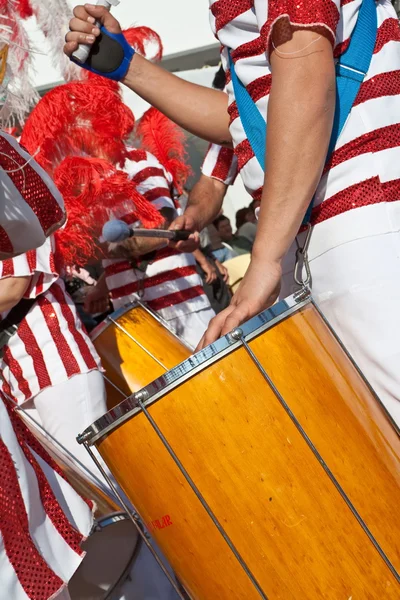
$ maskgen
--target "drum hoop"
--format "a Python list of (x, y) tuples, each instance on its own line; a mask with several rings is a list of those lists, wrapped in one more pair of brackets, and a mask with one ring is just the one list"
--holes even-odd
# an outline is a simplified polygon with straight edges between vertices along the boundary
[[(129, 419), (143, 412), (138, 403), (138, 398), (147, 407), (167, 395), (170, 391), (241, 346), (242, 342), (233, 335), (229, 334), (203, 350), (190, 357), (186, 360), (139, 391), (127, 398), (96, 421), (77, 438), (79, 443), (85, 443), (90, 447)], [(259, 314), (241, 326), (242, 338), (249, 342), (253, 339), (312, 303), (311, 294), (308, 290), (306, 294), (292, 295)]]

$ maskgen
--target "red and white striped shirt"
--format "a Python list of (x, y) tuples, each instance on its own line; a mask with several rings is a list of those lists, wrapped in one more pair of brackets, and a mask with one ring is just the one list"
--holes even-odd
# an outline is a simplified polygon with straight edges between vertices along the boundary
[(204, 175), (222, 182), (226, 185), (233, 185), (238, 173), (238, 165), (236, 156), (233, 149), (224, 147), (214, 144), (210, 144), (201, 169), (203, 174)]
[[(25, 298), (38, 298), (20, 324), (17, 332), (11, 337), (8, 345), (4, 347), (3, 356), (0, 360), (0, 376), (5, 393), (12, 396), (21, 404), (34, 397), (43, 389), (63, 382), (77, 374), (101, 368), (100, 360), (88, 336), (84, 330), (76, 311), (75, 305), (65, 290), (64, 282), (59, 278), (54, 262), (53, 247), (54, 241), (51, 236), (38, 250), (33, 250), (23, 255), (0, 262), (0, 278), (32, 276), (31, 282), (25, 294)], [(9, 313), (1, 314), (2, 320)]]
[[(204, 291), (201, 279), (197, 272), (195, 260), (192, 254), (180, 252), (172, 248), (165, 248), (156, 252), (155, 257), (144, 272), (134, 268), (130, 261), (123, 259), (108, 259), (103, 261), (106, 275), (106, 281), (115, 309), (135, 301), (138, 297), (166, 320), (192, 313), (210, 307), (209, 301)], [(132, 159), (126, 162), (125, 169), (131, 178), (137, 185), (137, 190), (159, 210), (166, 207), (177, 211), (171, 196), (172, 177), (164, 169), (157, 159), (148, 152), (138, 150), (133, 152)], [(129, 219), (129, 213), (116, 217)]]
[[(400, 25), (390, 0), (380, 0), (377, 4), (379, 30), (371, 67), (363, 83), (350, 116), (344, 128), (317, 190), (312, 219), (314, 224), (348, 210), (369, 204), (400, 200)], [(326, 31), (333, 44), (335, 57), (340, 56), (347, 47), (358, 17), (361, 0), (316, 0), (305, 2), (294, 0), (237, 0), (210, 0), (210, 8), (212, 28), (222, 45), (222, 60), (227, 74), (229, 102), (230, 128), (240, 171), (246, 188), (256, 198), (260, 198), (264, 175), (247, 139), (240, 120), (230, 77), (227, 48), (231, 49), (238, 77), (247, 88), (262, 115), (266, 116), (272, 77), (268, 56), (272, 26), (282, 18), (293, 24)]]
[(0, 131), (0, 260), (20, 254), (42, 245), (47, 237), (63, 224), (65, 217), (64, 205), (62, 197), (48, 175), (18, 143), (14, 137)]

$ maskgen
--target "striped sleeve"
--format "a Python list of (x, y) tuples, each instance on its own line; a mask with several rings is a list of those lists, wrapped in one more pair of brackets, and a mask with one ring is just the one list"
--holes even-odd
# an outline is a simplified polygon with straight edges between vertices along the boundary
[(18, 143), (12, 136), (0, 131), (0, 259), (7, 258), (23, 253), (44, 243), (45, 239), (63, 224), (65, 218), (65, 214), (62, 197), (47, 174)]
[[(125, 169), (132, 181), (136, 184), (137, 190), (142, 196), (150, 202), (159, 210), (163, 208), (176, 208), (171, 194), (172, 184), (172, 177), (165, 170), (156, 157), (149, 153), (137, 152), (137, 160), (128, 160), (125, 166)], [(131, 157), (135, 158), (135, 153), (131, 153)]]
[(53, 238), (48, 238), (42, 246), (36, 250), (31, 250), (26, 253), (10, 259), (0, 261), (0, 279), (4, 279), (10, 277), (25, 277), (32, 276), (32, 280), (30, 285), (25, 294), (25, 298), (36, 298), (45, 291), (47, 291), (58, 278), (58, 274), (56, 271), (53, 251), (54, 249), (54, 242)]
[(204, 160), (202, 167), (202, 171), (203, 175), (216, 179), (222, 182), (226, 185), (232, 185), (237, 177), (238, 171), (238, 166), (237, 159), (234, 153), (233, 149), (219, 146), (215, 144), (211, 144)]
[(312, 28), (321, 33), (325, 32), (334, 46), (336, 38), (336, 33), (340, 17), (341, 0), (315, 0), (311, 1), (287, 0), (271, 0), (267, 3), (266, 0), (254, 0), (255, 11), (262, 37), (265, 41), (265, 47), (270, 51), (270, 40), (273, 27), (280, 21), (285, 20), (289, 31), (292, 26)]

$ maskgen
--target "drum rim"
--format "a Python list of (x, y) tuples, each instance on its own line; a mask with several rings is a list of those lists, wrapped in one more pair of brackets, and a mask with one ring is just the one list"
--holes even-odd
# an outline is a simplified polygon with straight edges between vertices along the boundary
[[(238, 348), (242, 344), (241, 339), (235, 338), (232, 334), (228, 334), (214, 343), (190, 357), (134, 394), (130, 396), (97, 420), (90, 426), (77, 438), (79, 443), (85, 443), (90, 446), (95, 444), (102, 438), (131, 418), (143, 411), (138, 404), (138, 398), (147, 407), (166, 395), (174, 388), (223, 357)], [(242, 338), (249, 342), (256, 337), (307, 306), (313, 303), (311, 293), (307, 290), (300, 294), (294, 294), (280, 301), (273, 306), (257, 315), (242, 325), (240, 329), (243, 333)]]
[(144, 306), (139, 302), (136, 301), (125, 305), (121, 307), (109, 315), (91, 331), (90, 336), (91, 341), (93, 342), (111, 325), (113, 321), (117, 320), (126, 313), (137, 306)]
[(166, 320), (144, 303), (138, 299), (134, 301), (124, 305), (109, 315), (90, 332), (90, 338), (92, 342), (95, 342), (98, 337), (112, 324), (120, 319), (124, 315), (131, 310), (138, 307), (142, 308), (164, 327), (181, 343), (185, 346), (190, 349), (184, 339), (171, 330)]

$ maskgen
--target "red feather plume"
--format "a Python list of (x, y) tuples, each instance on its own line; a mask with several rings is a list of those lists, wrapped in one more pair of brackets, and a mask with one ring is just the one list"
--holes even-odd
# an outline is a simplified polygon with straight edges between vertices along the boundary
[[(133, 27), (123, 31), (124, 36), (130, 45), (140, 54), (150, 60), (161, 60), (163, 55), (163, 46), (161, 38), (155, 31), (148, 27), (142, 26), (137, 27)], [(156, 48), (156, 51), (149, 55), (148, 50), (153, 44)]]
[(33, 14), (33, 10), (29, 2), (29, 0), (17, 0), (16, 5), (17, 10), (21, 18), (24, 19), (31, 17)]
[(54, 173), (54, 180), (64, 199), (68, 217), (65, 227), (55, 233), (57, 253), (57, 258), (62, 260), (64, 266), (84, 266), (98, 251), (98, 241), (103, 225), (115, 215), (116, 211), (121, 207), (124, 213), (129, 211), (132, 222), (140, 220), (145, 227), (156, 227), (161, 224), (162, 218), (158, 211), (147, 202), (137, 191), (135, 186), (129, 179), (127, 174), (117, 169), (105, 160), (79, 157), (67, 157), (59, 164)]
[(136, 135), (141, 141), (141, 147), (154, 155), (160, 162), (166, 170), (170, 172), (173, 178), (174, 185), (178, 193), (182, 193), (185, 182), (191, 173), (191, 169), (187, 162), (187, 153), (185, 145), (185, 134), (179, 127), (159, 111), (152, 106), (143, 116), (136, 129)]
[(95, 80), (74, 82), (56, 87), (44, 96), (29, 116), (22, 133), (21, 142), (50, 175), (56, 166), (67, 156), (76, 155), (101, 156), (116, 164), (123, 163), (126, 155), (125, 143), (133, 130), (135, 121), (132, 111), (121, 101), (119, 89), (112, 86), (101, 77)]

